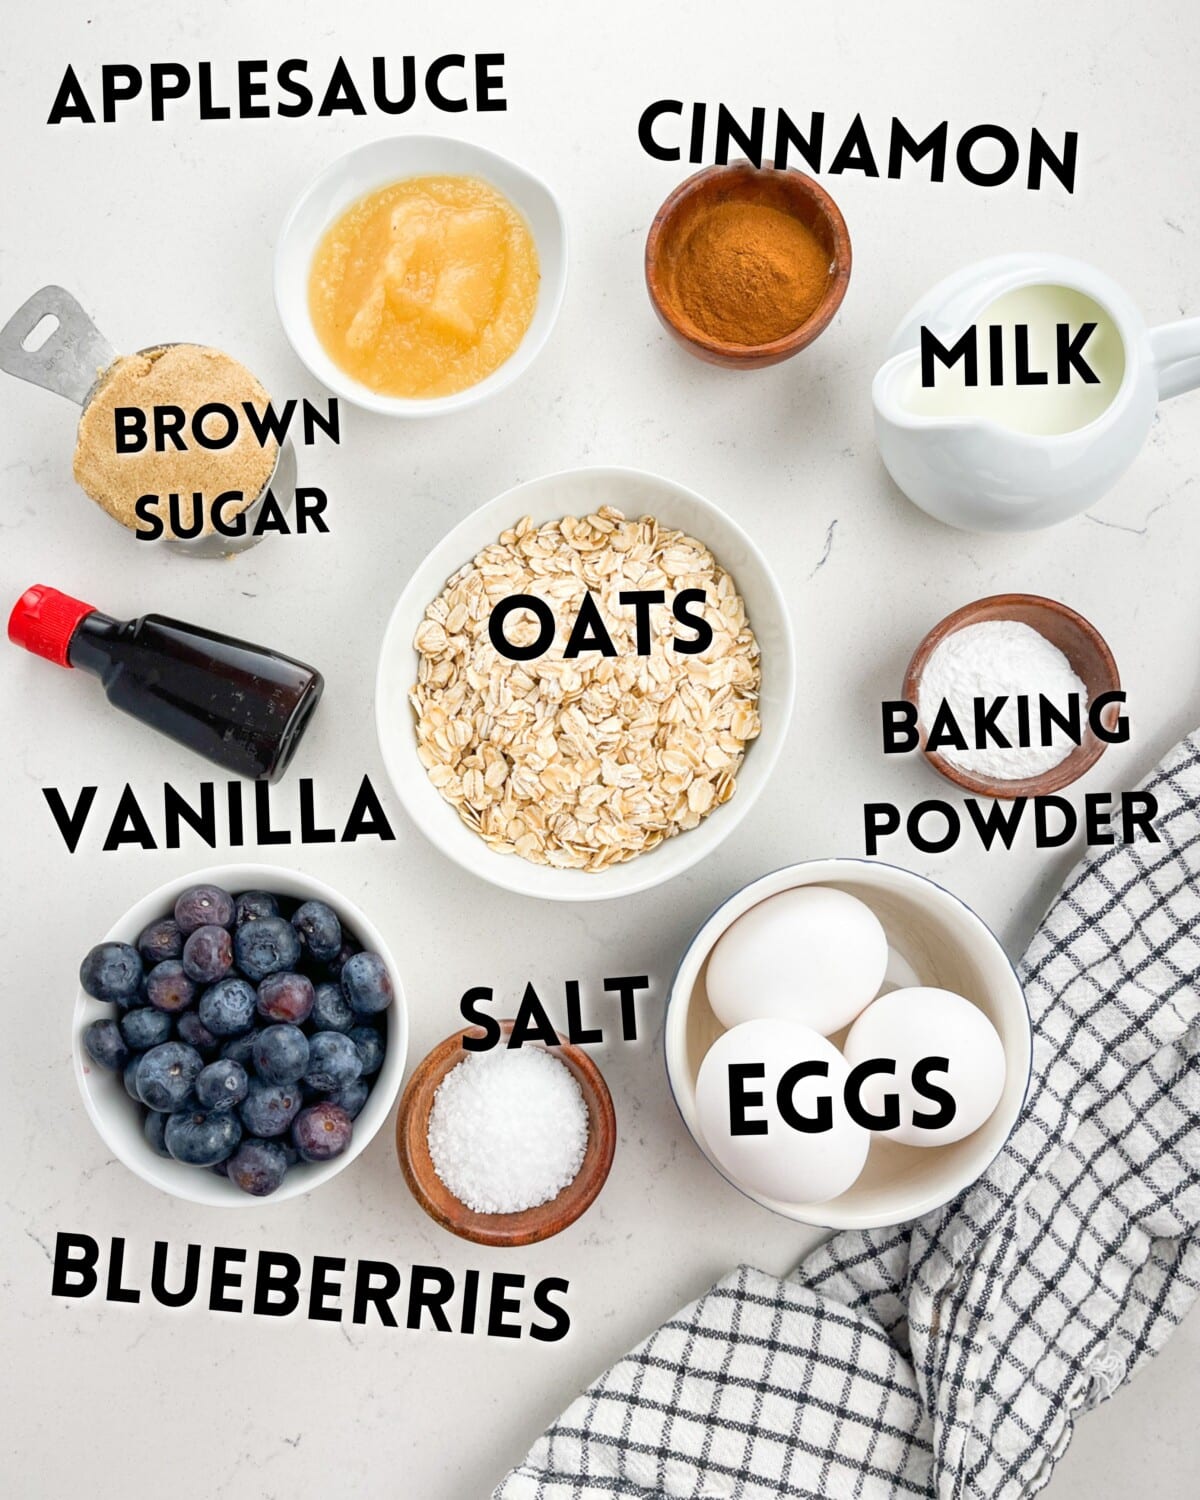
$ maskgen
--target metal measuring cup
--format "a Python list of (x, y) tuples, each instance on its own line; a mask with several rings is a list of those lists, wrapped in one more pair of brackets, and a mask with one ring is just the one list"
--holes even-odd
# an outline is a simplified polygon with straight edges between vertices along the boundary
[[(0, 370), (60, 395), (86, 409), (118, 355), (75, 298), (62, 287), (51, 285), (39, 289), (11, 316), (0, 331)], [(275, 489), (276, 505), (286, 512), (294, 498), (297, 474), (295, 451), (288, 437), (279, 446), (275, 465), (255, 500), (242, 511), (246, 530), (241, 536), (224, 536), (216, 532), (187, 539), (163, 537), (152, 545), (169, 547), (186, 556), (201, 558), (224, 557), (251, 548), (262, 538), (255, 534), (255, 522), (265, 502), (268, 490)], [(46, 316), (55, 319), (56, 326), (36, 349), (26, 349), (25, 342)], [(174, 341), (136, 351), (145, 355), (174, 345)]]

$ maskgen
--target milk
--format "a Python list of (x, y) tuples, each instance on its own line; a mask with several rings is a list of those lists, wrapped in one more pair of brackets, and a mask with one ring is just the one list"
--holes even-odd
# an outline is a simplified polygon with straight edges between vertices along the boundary
[[(1027, 434), (1052, 435), (1074, 431), (1097, 419), (1111, 403), (1125, 374), (1125, 350), (1115, 323), (1102, 306), (1082, 292), (1061, 285), (1037, 284), (1015, 288), (990, 303), (975, 321), (979, 384), (966, 385), (966, 361), (960, 358), (950, 367), (937, 363), (932, 387), (923, 385), (920, 361), (914, 361), (900, 400), (914, 414), (935, 419), (959, 417), (987, 420)], [(1060, 383), (1060, 325), (1066, 325), (1073, 340), (1085, 322), (1097, 325), (1081, 349), (1081, 356), (1099, 381), (1089, 384), (1077, 369), (1069, 369), (1066, 383)], [(1028, 329), (1027, 369), (1049, 373), (1045, 384), (1018, 384), (1015, 332), (1019, 325)], [(990, 356), (998, 338), (1003, 370), (995, 371)], [(991, 334), (993, 324), (1001, 330), (999, 336)]]

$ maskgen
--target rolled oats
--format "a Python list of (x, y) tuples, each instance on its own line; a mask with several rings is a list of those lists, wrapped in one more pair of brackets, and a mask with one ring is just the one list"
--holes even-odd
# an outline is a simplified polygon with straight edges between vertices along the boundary
[[(440, 597), (429, 605), (413, 641), (419, 656), (417, 681), (409, 694), (417, 725), (418, 755), (434, 786), (491, 849), (555, 868), (597, 871), (632, 858), (698, 823), (732, 796), (746, 744), (758, 735), (759, 649), (734, 582), (702, 543), (647, 516), (633, 521), (607, 505), (586, 518), (568, 516), (538, 527), (526, 516), (451, 577)], [(537, 660), (513, 662), (494, 650), (487, 627), (493, 607), (514, 594), (531, 594), (546, 602), (557, 621), (554, 642)], [(676, 653), (673, 599), (684, 589), (703, 589), (706, 602), (693, 608), (713, 629), (713, 641), (699, 654)], [(589, 650), (570, 660), (562, 654), (581, 603), (590, 591), (618, 652), (614, 658)], [(636, 655), (636, 612), (618, 601), (621, 591), (662, 589), (667, 602), (651, 607), (652, 647), (648, 658)], [(510, 613), (504, 633), (516, 645), (532, 643), (539, 628), (531, 610)]]

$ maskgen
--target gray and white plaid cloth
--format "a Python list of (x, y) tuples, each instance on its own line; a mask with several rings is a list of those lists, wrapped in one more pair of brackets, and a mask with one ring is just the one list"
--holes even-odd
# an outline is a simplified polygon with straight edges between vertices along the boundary
[(935, 1496), (1006, 1500), (1034, 1494), (1047, 1483), (1080, 1415), (1110, 1396), (1162, 1345), (1200, 1291), (1200, 735), (1199, 731), (1176, 747), (1146, 783), (1158, 799), (1161, 842), (1111, 846), (1081, 863), (1055, 902), (1024, 956), (1022, 975), (1034, 1025), (1033, 1079), (1025, 1113), (1003, 1151), (981, 1180), (941, 1211), (893, 1230), (839, 1234), (784, 1280), (742, 1266), (663, 1326), (580, 1396), (495, 1491), (494, 1500), (685, 1500)]

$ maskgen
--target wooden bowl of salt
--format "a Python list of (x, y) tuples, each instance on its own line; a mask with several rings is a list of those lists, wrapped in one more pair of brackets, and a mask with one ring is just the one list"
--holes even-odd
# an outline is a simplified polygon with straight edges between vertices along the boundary
[[(410, 1190), (424, 1211), (445, 1229), (475, 1243), (496, 1246), (524, 1246), (550, 1238), (573, 1224), (593, 1203), (607, 1179), (615, 1151), (616, 1125), (611, 1095), (599, 1069), (586, 1052), (560, 1036), (558, 1047), (526, 1040), (522, 1049), (539, 1049), (558, 1061), (576, 1082), (587, 1113), (587, 1134), (582, 1160), (575, 1175), (553, 1198), (518, 1212), (480, 1212), (459, 1200), (438, 1174), (430, 1147), (430, 1118), (439, 1088), (453, 1070), (470, 1059), (488, 1057), (488, 1053), (467, 1051), (463, 1038), (482, 1038), (485, 1034), (481, 1027), (467, 1027), (444, 1040), (419, 1063), (404, 1092), (398, 1114), (396, 1136), (400, 1166)], [(500, 1023), (502, 1035), (494, 1050), (505, 1051), (515, 1022), (507, 1020)]]
[(669, 195), (653, 220), (645, 247), (645, 277), (649, 296), (661, 323), (684, 348), (708, 363), (732, 369), (756, 369), (781, 362), (808, 346), (829, 326), (845, 295), (852, 263), (849, 233), (837, 204), (817, 182), (795, 169), (756, 168), (750, 161), (709, 167), (688, 178)]

